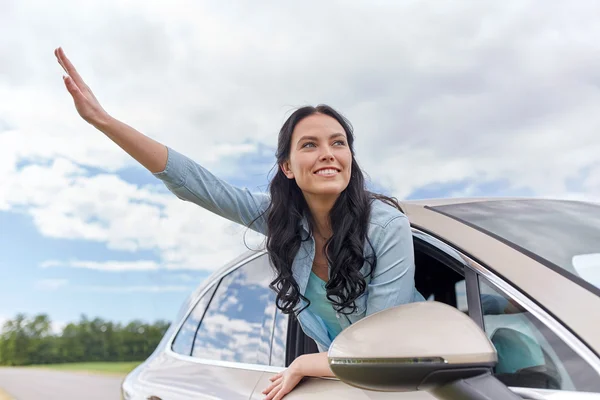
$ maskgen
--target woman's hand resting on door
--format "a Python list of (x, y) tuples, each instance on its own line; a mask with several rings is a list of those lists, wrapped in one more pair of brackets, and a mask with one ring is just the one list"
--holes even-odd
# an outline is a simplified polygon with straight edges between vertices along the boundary
[(295, 366), (294, 363), (300, 359), (298, 359), (292, 363), (289, 368), (277, 374), (270, 378), (271, 385), (261, 393), (266, 394), (265, 400), (281, 400), (286, 395), (293, 390), (304, 377), (304, 375), (300, 370), (298, 362)]

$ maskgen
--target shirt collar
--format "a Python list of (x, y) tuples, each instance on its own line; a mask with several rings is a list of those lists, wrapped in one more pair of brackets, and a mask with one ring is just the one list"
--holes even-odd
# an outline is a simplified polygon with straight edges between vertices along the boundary
[(305, 216), (303, 216), (301, 220), (301, 224), (302, 228), (307, 232), (305, 233), (310, 233), (310, 229), (307, 217)]

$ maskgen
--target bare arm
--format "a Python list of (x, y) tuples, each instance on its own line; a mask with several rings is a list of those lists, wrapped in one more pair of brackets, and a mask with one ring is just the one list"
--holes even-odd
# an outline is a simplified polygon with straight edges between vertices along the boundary
[(333, 377), (335, 376), (331, 370), (328, 361), (327, 352), (320, 352), (322, 353), (306, 354), (301, 356), (296, 359), (292, 364), (292, 365), (297, 362), (297, 366), (300, 372), (303, 376), (318, 377)]
[(65, 85), (72, 97), (78, 112), (82, 118), (102, 132), (153, 174), (164, 170), (167, 162), (168, 152), (166, 146), (148, 137), (126, 124), (111, 117), (102, 107), (90, 89), (85, 83), (62, 49), (58, 48), (54, 51), (58, 61), (68, 75), (63, 77)]
[(335, 377), (328, 364), (327, 352), (320, 353), (310, 354), (303, 355), (294, 360), (290, 366), (282, 372), (277, 374), (270, 378), (272, 384), (261, 393), (266, 395), (266, 400), (279, 400), (293, 390), (304, 377)]
[(143, 134), (132, 127), (114, 118), (110, 118), (104, 123), (94, 126), (101, 131), (137, 161), (152, 173), (162, 172), (166, 166), (168, 154), (166, 146)]

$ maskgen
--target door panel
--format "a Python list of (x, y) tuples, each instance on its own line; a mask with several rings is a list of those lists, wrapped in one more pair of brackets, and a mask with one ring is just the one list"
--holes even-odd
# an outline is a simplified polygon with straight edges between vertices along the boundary
[(144, 399), (150, 396), (155, 396), (163, 400), (172, 399), (177, 400), (181, 399), (216, 400), (248, 400), (261, 377), (264, 372), (212, 365), (207, 365), (171, 356), (163, 353), (152, 361), (139, 375), (136, 384), (136, 394), (144, 393)]
[[(356, 388), (336, 379), (312, 378), (308, 378), (299, 385), (290, 393), (284, 397), (284, 400), (437, 400), (434, 396), (427, 392), (421, 391), (399, 393), (397, 392), (381, 392), (369, 391)], [(275, 374), (269, 373), (265, 373), (260, 379), (251, 398), (253, 400), (262, 400), (266, 397), (261, 392), (270, 385), (269, 378)]]

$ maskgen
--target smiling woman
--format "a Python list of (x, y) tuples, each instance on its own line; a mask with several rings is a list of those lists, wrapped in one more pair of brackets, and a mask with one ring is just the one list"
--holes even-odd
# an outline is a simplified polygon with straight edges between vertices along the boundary
[(334, 109), (326, 105), (301, 107), (291, 114), (279, 132), (277, 150), (277, 172), (270, 183), (268, 194), (235, 187), (221, 180), (194, 161), (113, 118), (104, 110), (60, 47), (55, 52), (58, 61), (68, 75), (63, 79), (81, 117), (101, 131), (157, 177), (180, 199), (192, 202), (216, 214), (266, 235), (269, 260), (276, 274), (269, 287), (275, 291), (277, 307), (285, 314), (295, 314), (304, 332), (316, 342), (321, 353), (304, 355), (298, 358), (283, 372), (274, 376), (271, 385), (263, 391), (267, 399), (279, 400), (292, 390), (304, 376), (334, 376), (328, 364), (326, 352), (336, 336), (344, 329), (368, 315), (397, 305), (424, 300), (415, 288), (414, 276), (415, 270), (412, 237), (409, 222), (395, 199), (367, 191), (363, 174), (354, 156), (354, 135), (350, 122)]

